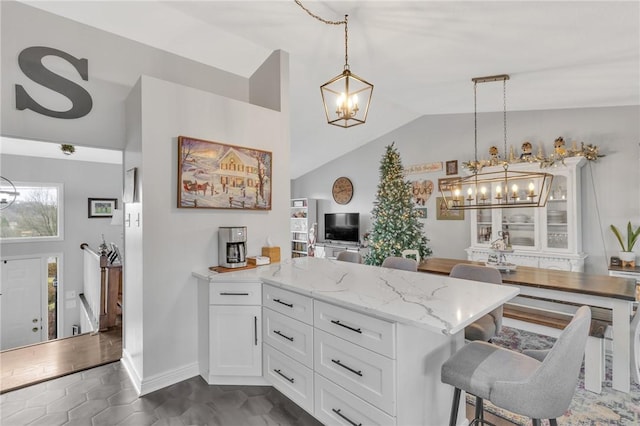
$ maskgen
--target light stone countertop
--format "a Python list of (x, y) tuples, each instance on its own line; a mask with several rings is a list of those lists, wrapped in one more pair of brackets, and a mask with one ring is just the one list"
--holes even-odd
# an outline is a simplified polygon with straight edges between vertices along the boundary
[(301, 257), (266, 266), (220, 274), (208, 271), (194, 272), (193, 276), (208, 282), (254, 282), (259, 281), (384, 319), (413, 325), (447, 335), (457, 333), (476, 320), (518, 294), (518, 288), (452, 278), (447, 276), (418, 272), (412, 272), (311, 257)]

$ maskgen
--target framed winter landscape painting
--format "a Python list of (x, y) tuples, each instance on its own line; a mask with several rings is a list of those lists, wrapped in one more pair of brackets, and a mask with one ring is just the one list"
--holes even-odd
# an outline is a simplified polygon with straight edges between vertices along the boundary
[(177, 208), (243, 209), (256, 210), (271, 210), (272, 172), (272, 153), (256, 149), (230, 145), (187, 137), (178, 136), (178, 173)]

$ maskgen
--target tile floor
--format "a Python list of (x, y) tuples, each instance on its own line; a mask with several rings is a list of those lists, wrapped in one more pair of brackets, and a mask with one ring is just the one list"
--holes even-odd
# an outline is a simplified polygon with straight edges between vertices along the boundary
[(0, 424), (4, 426), (67, 425), (97, 426), (106, 425), (130, 425), (134, 426), (153, 425), (179, 426), (184, 425), (209, 425), (240, 426), (263, 425), (317, 426), (321, 424), (274, 388), (267, 386), (210, 386), (199, 376), (184, 381), (139, 398), (134, 389), (122, 364), (116, 362), (0, 395)]

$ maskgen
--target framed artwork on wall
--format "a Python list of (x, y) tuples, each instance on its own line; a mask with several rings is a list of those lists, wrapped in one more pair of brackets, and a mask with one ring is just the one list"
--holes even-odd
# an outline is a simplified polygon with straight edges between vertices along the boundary
[(446, 161), (446, 175), (457, 175), (458, 173), (458, 161), (456, 160)]
[(431, 196), (433, 192), (434, 183), (430, 180), (415, 180), (411, 181), (412, 189), (412, 196), (414, 203), (416, 207), (424, 207)]
[(88, 218), (112, 218), (115, 209), (117, 209), (117, 199), (113, 198), (88, 198)]
[(444, 197), (436, 197), (436, 220), (464, 220), (464, 210), (451, 210), (447, 209), (446, 201), (445, 201)]
[(235, 209), (256, 210), (271, 210), (272, 178), (272, 152), (209, 141), (183, 136), (178, 136), (178, 169), (177, 208)]

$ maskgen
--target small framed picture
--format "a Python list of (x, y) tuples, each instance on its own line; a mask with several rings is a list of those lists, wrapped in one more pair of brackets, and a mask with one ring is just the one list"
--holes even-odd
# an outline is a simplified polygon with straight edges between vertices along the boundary
[(458, 161), (456, 160), (446, 161), (446, 175), (454, 175), (458, 174)]
[(418, 213), (418, 218), (421, 219), (427, 219), (427, 208), (425, 207), (418, 207), (420, 208), (416, 208), (416, 210)]
[(115, 209), (117, 209), (117, 199), (105, 198), (88, 198), (88, 218), (111, 218), (113, 215)]
[(444, 197), (436, 197), (436, 220), (464, 220), (464, 210), (450, 210)]

